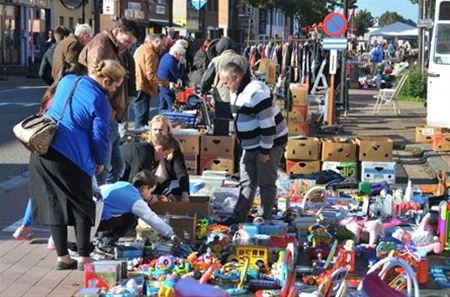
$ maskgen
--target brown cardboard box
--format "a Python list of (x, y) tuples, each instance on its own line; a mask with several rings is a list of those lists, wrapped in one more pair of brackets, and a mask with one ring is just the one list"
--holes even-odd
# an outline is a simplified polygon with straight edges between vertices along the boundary
[(352, 162), (357, 160), (356, 153), (356, 144), (354, 140), (342, 138), (323, 138), (322, 141), (322, 161), (333, 161), (348, 162)]
[(182, 150), (184, 154), (199, 155), (200, 153), (200, 133), (196, 131), (185, 129), (186, 130), (181, 129), (179, 130), (174, 130), (173, 133), (174, 137), (178, 140), (182, 148)]
[(290, 89), (292, 97), (292, 105), (308, 105), (308, 89), (307, 85), (304, 85), (296, 83), (291, 83), (290, 85)]
[(318, 172), (321, 170), (321, 162), (319, 161), (300, 161), (286, 160), (286, 173), (289, 174), (306, 174)]
[(309, 124), (306, 122), (289, 122), (288, 125), (288, 135), (293, 136), (308, 136), (309, 134)]
[(305, 122), (307, 121), (308, 113), (308, 106), (306, 105), (294, 105), (289, 113), (288, 117), (288, 121), (291, 122)]
[(234, 154), (235, 140), (234, 136), (219, 136), (203, 134), (201, 138), (201, 156), (205, 155), (217, 157), (233, 159), (234, 158)]
[(234, 174), (234, 160), (232, 157), (231, 159), (223, 158), (212, 156), (202, 155), (200, 161), (200, 172), (202, 172), (206, 170), (219, 171), (224, 171), (230, 174)]
[(442, 131), (443, 129), (438, 127), (434, 127), (422, 125), (416, 127), (416, 142), (419, 143), (430, 143), (430, 145), (433, 141), (433, 135), (436, 134), (444, 132)]
[(196, 155), (184, 154), (185, 163), (187, 170), (190, 175), (197, 175), (198, 173), (198, 156)]
[(391, 139), (382, 137), (357, 137), (356, 142), (358, 146), (359, 154), (359, 160), (363, 161), (392, 162), (393, 146), (393, 142)]
[(450, 133), (438, 133), (433, 135), (432, 140), (433, 151), (440, 151), (438, 152), (445, 151), (450, 151)]
[(196, 214), (203, 217), (213, 214), (209, 204), (209, 200), (205, 199), (196, 199), (190, 198), (190, 202), (157, 202), (151, 205), (150, 207), (156, 214), (161, 215), (169, 214), (170, 215), (185, 215), (192, 216)]
[(297, 160), (320, 160), (321, 156), (321, 142), (318, 138), (312, 137), (305, 138), (301, 138), (289, 139), (287, 145), (285, 155), (286, 159)]
[(195, 241), (196, 227), (197, 216), (195, 213), (193, 216), (189, 216), (171, 215), (168, 216), (168, 222), (173, 229), (175, 234), (187, 242), (192, 243)]

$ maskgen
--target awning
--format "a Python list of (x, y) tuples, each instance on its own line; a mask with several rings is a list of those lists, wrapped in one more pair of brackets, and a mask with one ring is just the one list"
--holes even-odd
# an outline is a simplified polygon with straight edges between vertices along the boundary
[(169, 22), (164, 20), (149, 20), (149, 24), (152, 25), (156, 26), (165, 27), (169, 26)]

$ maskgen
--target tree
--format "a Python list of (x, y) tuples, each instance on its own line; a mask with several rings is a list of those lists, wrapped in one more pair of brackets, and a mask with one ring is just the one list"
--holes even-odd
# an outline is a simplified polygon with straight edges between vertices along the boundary
[(400, 15), (396, 12), (393, 12), (387, 11), (381, 15), (378, 20), (378, 23), (380, 27), (383, 27), (394, 23), (400, 21), (404, 21), (405, 19)]
[(375, 20), (371, 13), (367, 10), (365, 9), (358, 12), (355, 17), (355, 21), (357, 28), (355, 34), (358, 36), (362, 36), (369, 31), (367, 29), (375, 25)]

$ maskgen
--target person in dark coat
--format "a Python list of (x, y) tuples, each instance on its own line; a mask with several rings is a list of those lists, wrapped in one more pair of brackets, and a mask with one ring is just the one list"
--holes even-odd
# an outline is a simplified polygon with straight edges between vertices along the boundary
[(52, 43), (46, 51), (43, 56), (39, 70), (39, 77), (45, 81), (49, 86), (53, 84), (54, 80), (52, 76), (52, 69), (53, 57), (55, 49), (57, 45), (61, 41), (65, 38), (70, 34), (70, 30), (63, 26), (58, 26), (54, 32), (55, 43)]
[(173, 184), (171, 178), (175, 173), (166, 164), (166, 159), (174, 153), (174, 151), (177, 147), (177, 142), (172, 135), (160, 134), (152, 138), (152, 143), (148, 142), (131, 142), (122, 146), (122, 151), (126, 165), (125, 168), (125, 172), (122, 180), (132, 182), (133, 177), (140, 171), (145, 169), (152, 170), (155, 174), (158, 184), (154, 192), (156, 194), (161, 194), (168, 196), (179, 194), (174, 190), (178, 188)]
[[(113, 92), (122, 83), (125, 75), (125, 69), (118, 63), (111, 60), (106, 60), (94, 65), (90, 65), (88, 76), (67, 75), (62, 78), (58, 85), (51, 105), (47, 112), (54, 120), (58, 119), (63, 115), (48, 153), (43, 156), (32, 154), (29, 165), (30, 183), (34, 221), (38, 224), (49, 225), (56, 249), (57, 255), (56, 270), (73, 269), (77, 267), (77, 262), (71, 259), (68, 253), (67, 234), (67, 225), (75, 226), (79, 254), (78, 267), (81, 271), (84, 267), (84, 263), (93, 261), (90, 257), (90, 232), (95, 220), (95, 205), (93, 200), (92, 181), (94, 174), (102, 171), (107, 158), (108, 144), (108, 131), (111, 109), (108, 101), (107, 92)], [(73, 95), (70, 103), (63, 114), (64, 106), (73, 89)]]

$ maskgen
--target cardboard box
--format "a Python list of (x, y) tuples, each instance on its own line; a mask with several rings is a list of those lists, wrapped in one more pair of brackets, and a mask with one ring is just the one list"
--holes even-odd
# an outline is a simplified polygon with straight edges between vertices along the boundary
[(195, 241), (197, 215), (195, 214), (192, 216), (188, 216), (170, 215), (166, 216), (170, 225), (173, 229), (175, 234), (179, 236), (183, 240), (192, 243)]
[(164, 215), (168, 214), (173, 215), (185, 215), (192, 216), (195, 214), (202, 217), (205, 217), (212, 214), (212, 210), (209, 205), (209, 200), (205, 199), (201, 199), (198, 197), (190, 199), (190, 202), (157, 202), (151, 205), (150, 207), (156, 214), (160, 215)]
[(356, 142), (358, 146), (359, 154), (359, 161), (369, 161), (390, 162), (392, 161), (393, 149), (393, 142), (391, 139), (382, 137), (377, 138), (375, 137), (357, 137)]
[(203, 134), (201, 138), (201, 156), (205, 155), (217, 157), (233, 159), (234, 158), (235, 136), (219, 136)]
[(173, 133), (174, 137), (178, 140), (181, 146), (182, 150), (184, 154), (199, 155), (200, 153), (200, 139), (201, 133), (195, 130), (191, 129), (178, 129), (173, 131)]
[(328, 161), (324, 161), (322, 165), (322, 170), (332, 170), (338, 173), (342, 176), (345, 177), (352, 177), (357, 178), (357, 172), (358, 174), (357, 166), (357, 162), (346, 162)]
[(373, 182), (373, 183), (377, 182), (386, 181), (390, 184), (395, 184), (396, 180), (396, 175), (395, 168), (396, 162), (376, 162), (363, 161), (361, 164), (361, 181), (369, 182)]
[(321, 156), (321, 142), (318, 138), (312, 137), (303, 137), (297, 138), (289, 139), (287, 145), (285, 155), (286, 159), (297, 160), (307, 160), (309, 161), (320, 160)]
[(354, 140), (342, 138), (323, 138), (322, 141), (322, 161), (330, 161), (349, 162), (353, 162), (357, 160), (356, 155), (356, 144)]
[(288, 124), (288, 134), (291, 136), (308, 136), (309, 134), (309, 124), (305, 122), (291, 122), (291, 120)]
[(187, 171), (188, 171), (189, 175), (197, 175), (198, 173), (198, 156), (196, 155), (184, 154), (185, 163)]
[(450, 151), (450, 133), (437, 133), (432, 136), (432, 146), (434, 151), (439, 151), (437, 152), (446, 151)]
[(292, 105), (308, 105), (308, 86), (306, 85), (295, 83), (291, 83), (290, 86), (290, 90), (292, 97)]
[(434, 127), (422, 125), (416, 127), (416, 142), (419, 143), (428, 143), (432, 144), (433, 140), (432, 138), (434, 134), (442, 133), (443, 131), (442, 132), (443, 129), (438, 127)]
[(306, 174), (318, 172), (320, 171), (320, 161), (300, 161), (286, 160), (286, 173), (289, 174)]
[(200, 172), (206, 171), (207, 170), (220, 171), (224, 171), (228, 173), (229, 174), (234, 174), (234, 159), (232, 158), (223, 158), (212, 156), (205, 156), (205, 155), (201, 157), (200, 164)]
[(288, 121), (291, 122), (305, 122), (307, 121), (308, 113), (308, 106), (306, 105), (294, 105), (289, 113), (288, 117)]

